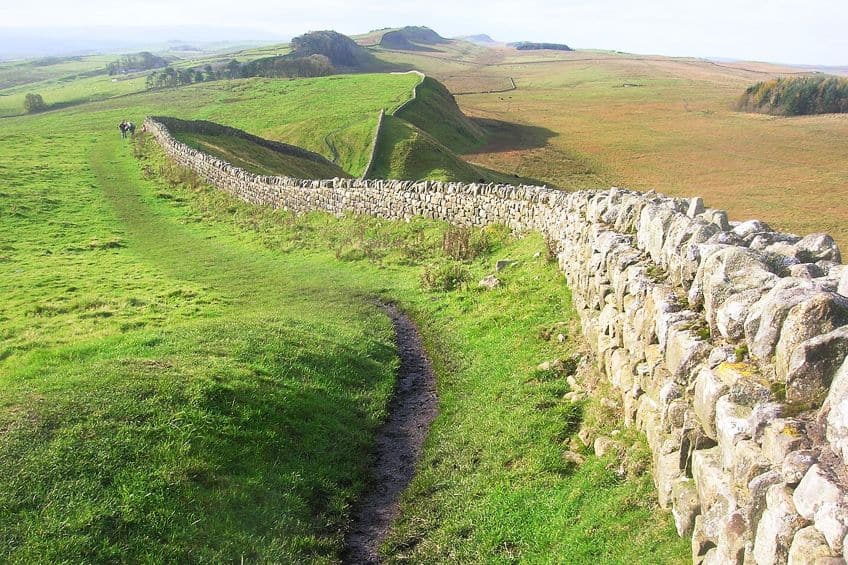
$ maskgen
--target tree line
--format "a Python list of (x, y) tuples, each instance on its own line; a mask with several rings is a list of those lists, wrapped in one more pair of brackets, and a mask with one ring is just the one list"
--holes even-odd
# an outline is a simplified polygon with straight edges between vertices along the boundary
[(119, 59), (108, 64), (107, 69), (109, 75), (141, 71), (159, 68), (168, 66), (168, 62), (165, 58), (154, 55), (149, 52), (139, 52), (139, 53), (123, 55)]
[(829, 75), (813, 75), (815, 76), (784, 77), (761, 82), (748, 87), (737, 103), (737, 110), (787, 116), (848, 112), (848, 79)]
[(177, 69), (169, 66), (163, 69), (149, 74), (146, 79), (146, 89), (157, 89), (173, 87), (208, 81), (255, 77), (280, 78), (294, 78), (327, 76), (335, 73), (335, 68), (327, 57), (322, 55), (311, 55), (304, 57), (274, 56), (243, 63), (234, 59), (225, 64), (214, 67), (208, 64), (203, 67)]

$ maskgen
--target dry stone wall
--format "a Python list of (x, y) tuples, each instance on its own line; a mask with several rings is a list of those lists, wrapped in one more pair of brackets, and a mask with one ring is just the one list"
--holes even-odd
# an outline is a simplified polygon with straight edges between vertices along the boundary
[(336, 214), (359, 213), (399, 220), (420, 216), (476, 227), (499, 222), (519, 231), (539, 230), (557, 247), (559, 263), (568, 280), (585, 335), (602, 370), (621, 399), (625, 423), (644, 432), (653, 454), (653, 472), (661, 506), (671, 509), (679, 534), (691, 537), (694, 563), (843, 563), (848, 553), (848, 504), (845, 467), (848, 451), (848, 276), (835, 241), (823, 233), (802, 237), (774, 231), (758, 220), (732, 224), (724, 211), (705, 208), (701, 198), (682, 199), (616, 189), (567, 193), (542, 187), (352, 179), (309, 180), (255, 176), (175, 141), (161, 123), (148, 119), (144, 125), (172, 158), (243, 201), (299, 212), (321, 210)]

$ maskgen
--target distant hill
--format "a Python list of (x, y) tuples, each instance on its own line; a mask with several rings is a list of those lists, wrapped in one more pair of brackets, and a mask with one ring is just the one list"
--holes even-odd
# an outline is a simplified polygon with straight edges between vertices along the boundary
[(555, 43), (544, 43), (523, 41), (521, 42), (509, 43), (508, 45), (519, 50), (547, 50), (570, 51), (574, 51), (568, 45)]
[(487, 34), (476, 34), (474, 35), (463, 36), (456, 38), (458, 39), (481, 45), (497, 45), (501, 43), (495, 40)]
[(786, 77), (761, 82), (749, 87), (740, 98), (737, 105), (739, 110), (745, 111), (788, 116), (848, 112), (848, 79), (829, 75), (818, 75), (814, 76)]
[(420, 26), (408, 26), (403, 28), (386, 32), (380, 41), (380, 45), (384, 48), (402, 50), (428, 50), (427, 46), (449, 43), (449, 40), (441, 36), (436, 32), (428, 27)]
[(292, 53), (287, 57), (292, 58), (308, 57), (314, 55), (324, 55), (335, 67), (344, 67), (358, 69), (374, 67), (376, 59), (364, 48), (347, 36), (334, 31), (313, 31), (294, 38), (291, 40)]

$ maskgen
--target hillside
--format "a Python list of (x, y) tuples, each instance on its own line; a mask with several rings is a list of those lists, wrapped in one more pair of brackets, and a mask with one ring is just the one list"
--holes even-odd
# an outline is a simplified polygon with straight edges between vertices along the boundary
[(462, 153), (480, 145), (485, 140), (485, 131), (461, 111), (454, 98), (443, 84), (430, 77), (425, 77), (416, 89), (416, 97), (395, 113), (396, 117), (401, 118), (425, 131), (443, 145), (455, 152)]
[[(394, 328), (379, 305), (388, 303), (410, 315), (432, 360), (439, 409), (383, 550), (387, 561), (417, 563), (687, 563), (694, 548), (675, 531), (675, 517), (657, 505), (657, 492), (682, 506), (699, 500), (684, 460), (690, 446), (717, 456), (701, 470), (723, 477), (722, 454), (739, 439), (721, 433), (713, 450), (679, 409), (692, 390), (677, 389), (664, 358), (646, 375), (634, 376), (632, 359), (659, 356), (654, 324), (642, 324), (636, 337), (622, 305), (667, 301), (672, 273), (657, 269), (644, 248), (705, 228), (702, 218), (666, 226), (670, 211), (689, 207), (650, 194), (636, 204), (620, 189), (592, 197), (547, 193), (523, 207), (509, 201), (486, 228), (466, 228), (413, 215), (452, 207), (459, 187), (373, 182), (385, 197), (330, 213), (246, 205), (168, 159), (149, 132), (121, 139), (117, 122), (158, 114), (198, 121), (176, 137), (252, 172), (310, 177), (360, 176), (376, 142), (373, 177), (520, 183), (523, 177), (569, 189), (625, 186), (707, 198), (708, 205), (729, 207), (735, 219), (754, 216), (799, 233), (828, 230), (848, 244), (848, 114), (785, 119), (732, 109), (746, 86), (800, 70), (758, 63), (728, 63), (605, 52), (512, 49), (433, 39), (421, 28), (406, 28), (409, 48), (364, 50), (380, 68), (418, 68), (428, 74), (357, 74), (305, 79), (233, 78), (145, 92), (143, 75), (104, 77), (107, 58), (0, 66), (0, 381), (0, 559), (12, 563), (333, 563), (344, 559), (345, 537), (362, 494), (372, 489), (375, 445), (402, 370)], [(559, 198), (576, 204), (561, 210), (622, 210), (621, 228), (568, 216), (571, 246), (534, 232), (511, 235), (512, 216)], [(702, 312), (674, 312), (663, 348), (705, 345), (729, 359), (749, 356), (747, 348), (728, 349), (713, 328), (700, 327)], [(328, 31), (291, 45), (297, 56), (356, 60), (363, 52)], [(289, 46), (268, 46), (239, 53), (175, 61), (177, 69), (287, 56)], [(489, 195), (525, 192), (480, 185), (452, 219), (486, 218)], [(302, 198), (344, 201), (360, 183), (305, 183)], [(593, 296), (599, 280), (614, 280), (619, 264), (636, 260), (634, 281), (616, 280), (624, 293)], [(598, 339), (604, 372), (621, 376), (622, 394), (612, 392), (585, 345), (580, 328)], [(395, 197), (406, 200), (403, 221), (365, 217)], [(720, 561), (712, 531), (695, 540), (695, 556)], [(23, 116), (22, 99), (29, 92), (43, 93), (49, 111)], [(674, 470), (674, 489), (657, 489), (650, 472), (655, 464)], [(731, 287), (704, 283), (708, 293), (725, 301)], [(777, 386), (752, 393), (769, 400), (782, 394)], [(558, 261), (575, 265), (565, 283)], [(491, 289), (477, 284), (492, 274), (499, 284)], [(717, 425), (719, 411), (695, 419)], [(728, 451), (745, 466), (749, 452)], [(647, 443), (638, 431), (656, 423)], [(234, 174), (245, 194), (256, 188)], [(634, 210), (649, 220), (633, 226)], [(803, 272), (832, 268), (824, 261)], [(762, 271), (767, 286), (778, 274)], [(270, 179), (271, 192), (288, 189)], [(783, 233), (754, 238), (793, 239)]]
[(402, 28), (385, 32), (380, 40), (379, 45), (384, 48), (389, 49), (417, 51), (418, 50), (429, 50), (429, 46), (448, 43), (450, 42), (428, 27), (407, 26)]
[(180, 130), (171, 127), (171, 131), (176, 139), (194, 148), (219, 158), (245, 170), (259, 175), (284, 176), (306, 179), (313, 178), (342, 178), (350, 176), (336, 165), (316, 154), (309, 155), (302, 151), (292, 150), (283, 144), (271, 143), (253, 136), (234, 135), (230, 132), (216, 131), (212, 133)]
[[(540, 236), (511, 239), (501, 230), (453, 231), (441, 223), (417, 219), (408, 223), (316, 214), (299, 215), (241, 204), (165, 160), (145, 135), (123, 141), (115, 127), (120, 120), (165, 114), (229, 124), (256, 135), (321, 148), (329, 138), (352, 169), (356, 159), (340, 150), (371, 138), (380, 108), (391, 112), (409, 97), (419, 78), (413, 75), (354, 75), (304, 80), (249, 79), (203, 83), (169, 90), (112, 96), (94, 79), (55, 84), (50, 95), (79, 103), (36, 115), (4, 118), (0, 140), (4, 177), (0, 198), (0, 296), (3, 330), (0, 340), (0, 425), (0, 537), (3, 562), (333, 562), (338, 560), (352, 506), (365, 487), (376, 430), (385, 416), (398, 364), (391, 324), (372, 302), (378, 296), (414, 314), (437, 364), (442, 396), (436, 443), (427, 444), (429, 481), (465, 489), (441, 491), (456, 503), (438, 522), (408, 522), (395, 545), (413, 547), (414, 523), (424, 523), (438, 537), (461, 531), (468, 560), (481, 561), (508, 544), (512, 555), (538, 556), (562, 550), (561, 523), (574, 523), (570, 546), (598, 548), (615, 559), (633, 562), (686, 554), (668, 516), (657, 513), (648, 496), (631, 496), (651, 489), (647, 474), (623, 482), (592, 454), (580, 470), (561, 458), (562, 442), (573, 436), (574, 407), (561, 401), (565, 384), (535, 381), (538, 360), (570, 355), (575, 344), (538, 340), (539, 328), (576, 320), (555, 265), (533, 255), (546, 249)], [(484, 277), (503, 256), (521, 258), (526, 265), (501, 275), (506, 283), (501, 292), (481, 293), (470, 284), (449, 292), (425, 286), (421, 273), (455, 267), (469, 282)], [(611, 521), (572, 522), (573, 512), (591, 517), (598, 498), (641, 526), (639, 543), (624, 543), (629, 534)], [(507, 507), (515, 523), (508, 533), (489, 518)], [(452, 242), (474, 241), (473, 253), (457, 260)], [(94, 88), (94, 102), (77, 96)]]
[[(415, 87), (415, 100), (404, 102), (400, 110), (386, 116), (378, 138), (371, 178), (425, 179), (460, 181), (522, 182), (518, 176), (499, 173), (467, 163), (456, 152), (478, 145), (485, 139), (485, 132), (461, 112), (444, 86), (433, 79), (424, 76)], [(171, 118), (160, 118), (178, 140), (256, 174), (292, 176), (299, 178), (331, 178), (352, 175), (321, 155), (252, 135), (240, 130), (204, 121), (189, 122)], [(350, 162), (355, 156), (360, 161), (372, 147), (375, 121), (363, 119), (325, 138), (325, 148), (331, 148), (337, 162)], [(296, 130), (287, 130), (286, 134), (280, 137), (291, 140), (299, 137)], [(339, 87), (325, 79), (317, 82), (322, 88)], [(407, 96), (414, 95), (411, 88)]]
[(402, 119), (392, 116), (386, 116), (378, 139), (375, 157), (375, 165), (369, 177), (374, 178), (407, 179), (430, 179), (448, 181), (459, 181), (474, 182), (484, 180), (488, 182), (492, 177), (463, 160), (429, 133)]
[(335, 31), (313, 31), (291, 39), (292, 52), (289, 56), (293, 58), (303, 58), (316, 55), (326, 56), (333, 66), (362, 71), (375, 70), (381, 66), (374, 56), (350, 38)]
[(458, 39), (470, 42), (481, 45), (488, 46), (494, 46), (499, 45), (499, 42), (495, 41), (492, 37), (487, 34), (474, 34), (476, 35), (461, 36), (456, 39)]

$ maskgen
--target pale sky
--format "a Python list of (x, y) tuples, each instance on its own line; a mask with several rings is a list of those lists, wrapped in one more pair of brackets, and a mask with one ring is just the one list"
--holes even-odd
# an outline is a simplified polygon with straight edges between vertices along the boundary
[[(575, 48), (601, 48), (648, 54), (736, 58), (780, 62), (848, 66), (848, 0), (781, 0), (761, 1), (739, 0), (645, 0), (634, 2), (623, 0), (491, 0), (476, 3), (463, 0), (360, 0), (105, 0), (42, 0), (27, 2), (4, 0), (0, 20), (0, 35), (4, 28), (106, 26), (205, 26), (221, 28), (255, 29), (267, 37), (290, 37), (310, 30), (333, 29), (346, 34), (362, 33), (375, 28), (425, 24), (445, 36), (487, 33), (501, 41), (532, 40), (566, 43)], [(221, 29), (221, 39), (249, 39), (243, 31), (229, 33)]]

